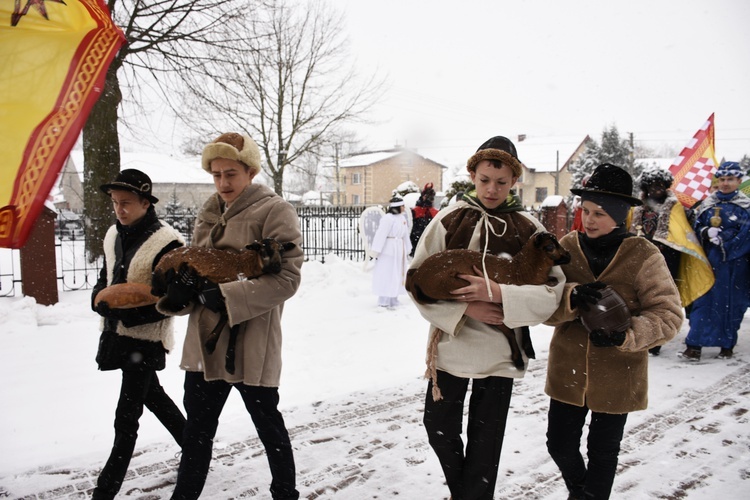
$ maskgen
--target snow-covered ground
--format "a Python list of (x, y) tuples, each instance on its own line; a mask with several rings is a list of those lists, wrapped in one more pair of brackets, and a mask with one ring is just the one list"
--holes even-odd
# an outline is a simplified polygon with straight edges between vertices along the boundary
[[(303, 266), (303, 285), (284, 310), (284, 366), (281, 389), (281, 407), (293, 438), (302, 498), (367, 499), (371, 498), (438, 499), (449, 497), (438, 463), (427, 443), (421, 420), (426, 383), (422, 378), (428, 326), (406, 296), (397, 310), (380, 310), (370, 290), (371, 271), (361, 264), (330, 257), (325, 264), (310, 262)], [(37, 306), (32, 298), (0, 298), (0, 443), (0, 498), (82, 498), (109, 454), (113, 433), (112, 425), (119, 387), (119, 372), (98, 372), (94, 360), (98, 337), (98, 317), (89, 310), (89, 292), (64, 292), (56, 306)], [(745, 499), (750, 485), (750, 381), (749, 314), (742, 329), (734, 360), (713, 360), (717, 350), (706, 348), (703, 362), (691, 364), (677, 358), (688, 327), (656, 357), (650, 359), (650, 408), (629, 416), (613, 498), (642, 499)], [(517, 382), (500, 467), (496, 499), (565, 498), (565, 489), (545, 449), (547, 398), (543, 392), (550, 328), (542, 325), (531, 329), (538, 357), (523, 380)], [(203, 497), (215, 499), (256, 497), (268, 499), (269, 471), (253, 427), (238, 395), (233, 393), (223, 413), (215, 445), (215, 457)], [(175, 476), (177, 447), (148, 410), (142, 418), (138, 446), (120, 498), (168, 499)], [(177, 368), (185, 317), (176, 322), (178, 347), (159, 376), (168, 393), (181, 403), (183, 373)]]

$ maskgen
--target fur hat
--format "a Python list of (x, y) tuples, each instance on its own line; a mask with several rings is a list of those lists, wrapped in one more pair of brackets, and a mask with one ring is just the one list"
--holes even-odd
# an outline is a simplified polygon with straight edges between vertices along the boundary
[(646, 192), (649, 186), (655, 184), (661, 184), (665, 189), (669, 189), (674, 182), (674, 178), (671, 172), (668, 170), (663, 169), (657, 166), (644, 169), (639, 178), (639, 186), (642, 191)]
[(225, 133), (204, 147), (202, 155), (202, 168), (211, 174), (210, 162), (217, 158), (224, 158), (241, 162), (249, 168), (250, 173), (254, 175), (260, 172), (261, 168), (260, 159), (260, 153), (257, 144), (248, 136), (237, 133)]
[(723, 161), (720, 166), (714, 175), (715, 178), (731, 176), (737, 177), (741, 179), (744, 174), (738, 162), (730, 161)]
[(516, 149), (513, 143), (505, 137), (501, 136), (495, 136), (486, 141), (478, 148), (476, 153), (469, 158), (466, 169), (470, 172), (475, 172), (477, 163), (484, 160), (495, 160), (500, 161), (508, 165), (512, 170), (514, 177), (521, 177), (522, 173), (522, 164), (518, 158)]
[(596, 167), (584, 187), (569, 190), (574, 194), (581, 196), (588, 194), (594, 194), (610, 196), (626, 202), (631, 206), (638, 205), (642, 205), (642, 201), (632, 196), (633, 190), (633, 181), (631, 175), (622, 168), (608, 163), (604, 163)]
[(152, 183), (150, 177), (141, 171), (136, 169), (126, 169), (121, 171), (111, 183), (101, 185), (100, 188), (105, 194), (110, 195), (111, 190), (125, 190), (136, 194), (148, 200), (151, 204), (155, 204), (160, 200), (152, 195)]

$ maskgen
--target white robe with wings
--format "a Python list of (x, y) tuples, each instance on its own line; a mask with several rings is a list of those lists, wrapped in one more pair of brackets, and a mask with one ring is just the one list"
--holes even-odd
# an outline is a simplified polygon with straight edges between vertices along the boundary
[(372, 244), (372, 251), (377, 253), (378, 257), (375, 265), (373, 277), (373, 292), (377, 295), (383, 297), (395, 297), (406, 293), (404, 286), (406, 271), (408, 266), (407, 257), (411, 251), (410, 230), (406, 216), (402, 214), (393, 214), (387, 213), (382, 218)]

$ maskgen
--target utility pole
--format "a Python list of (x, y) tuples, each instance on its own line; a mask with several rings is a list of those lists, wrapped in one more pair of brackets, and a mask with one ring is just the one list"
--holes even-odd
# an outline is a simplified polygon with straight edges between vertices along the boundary
[(556, 155), (555, 172), (549, 174), (554, 176), (554, 195), (558, 195), (559, 193), (559, 150), (557, 150)]
[(555, 184), (554, 195), (558, 195), (559, 193), (559, 150), (557, 150), (556, 153), (556, 161), (555, 180)]
[(631, 131), (629, 134), (630, 151), (629, 152), (629, 168), (631, 175), (634, 173), (634, 135)]
[(339, 156), (339, 144), (335, 142), (334, 146), (335, 156), (334, 155), (335, 165), (336, 189), (336, 205), (339, 206), (341, 205), (341, 198), (340, 179)]

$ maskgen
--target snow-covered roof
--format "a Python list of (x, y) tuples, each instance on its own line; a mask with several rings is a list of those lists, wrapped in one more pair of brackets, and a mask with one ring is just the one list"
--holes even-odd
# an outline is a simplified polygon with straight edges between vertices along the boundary
[[(121, 169), (135, 168), (142, 171), (148, 175), (154, 184), (186, 183), (191, 184), (213, 184), (212, 177), (202, 169), (200, 156), (171, 155), (151, 152), (135, 152), (121, 151)], [(76, 169), (82, 180), (83, 170), (83, 150), (73, 150), (70, 154)]]
[(546, 197), (543, 201), (541, 205), (543, 207), (556, 207), (560, 205), (563, 201), (563, 196), (559, 195), (553, 195)]
[[(586, 137), (585, 133), (582, 135), (568, 136), (538, 137), (530, 136), (521, 141), (513, 141), (516, 146), (519, 159), (526, 167), (537, 172), (553, 172), (558, 168), (562, 168), (565, 163), (575, 152)], [(558, 151), (559, 153), (559, 166), (558, 163)]]
[(381, 152), (367, 153), (356, 155), (339, 160), (339, 167), (353, 167), (370, 165), (393, 157), (401, 153), (401, 151), (390, 151), (386, 152)]

